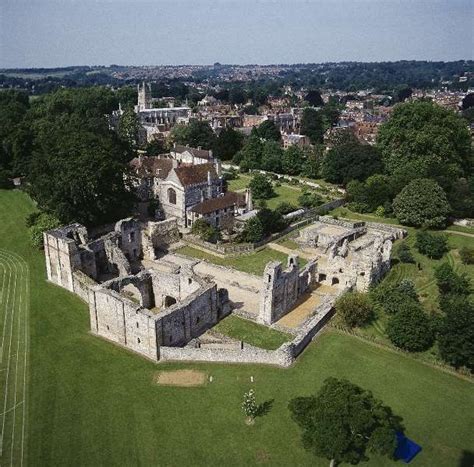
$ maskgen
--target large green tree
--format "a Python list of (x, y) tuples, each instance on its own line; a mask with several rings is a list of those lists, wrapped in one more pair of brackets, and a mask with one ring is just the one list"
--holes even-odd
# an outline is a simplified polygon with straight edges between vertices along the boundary
[(426, 350), (432, 346), (434, 339), (434, 332), (429, 317), (423, 310), (420, 304), (413, 301), (407, 306), (405, 306), (390, 317), (386, 329), (387, 334), (392, 343), (396, 346), (404, 350), (412, 352), (418, 352)]
[(264, 120), (257, 128), (257, 133), (259, 137), (265, 140), (271, 140), (279, 142), (281, 139), (281, 135), (280, 131), (272, 120)]
[(62, 222), (78, 221), (87, 225), (109, 222), (129, 214), (134, 199), (124, 183), (124, 175), (128, 169), (128, 162), (133, 155), (130, 147), (109, 129), (105, 115), (116, 103), (108, 91), (93, 89), (62, 90), (37, 100), (32, 107), (32, 130), (34, 134), (34, 144), (28, 178), (28, 189), (42, 210), (55, 215)]
[(364, 180), (374, 174), (379, 173), (383, 170), (380, 154), (378, 150), (372, 146), (355, 143), (349, 143), (336, 146), (328, 151), (323, 161), (321, 171), (322, 177), (326, 180), (332, 183), (345, 184), (352, 180)]
[(234, 156), (242, 147), (244, 138), (242, 134), (232, 128), (229, 127), (222, 130), (219, 135), (216, 139), (214, 143), (213, 149), (215, 156), (223, 160), (231, 160)]
[(395, 198), (393, 204), (393, 208), (396, 216), (402, 224), (420, 227), (422, 226), (432, 228), (444, 227), (451, 209), (445, 192), (441, 186), (433, 180), (429, 179), (416, 179), (409, 183)]
[(290, 401), (289, 408), (293, 419), (302, 430), (302, 445), (316, 456), (325, 458), (331, 461), (331, 466), (341, 462), (356, 464), (368, 460), (368, 454), (373, 453), (393, 459), (396, 446), (396, 432), (402, 430), (401, 418), (394, 415), (391, 409), (373, 396), (371, 392), (353, 384), (346, 380), (340, 380), (331, 377), (325, 380), (322, 387), (316, 395), (296, 398)]
[(390, 174), (396, 174), (401, 171), (407, 174), (414, 173), (419, 177), (436, 178), (442, 186), (449, 187), (461, 176), (472, 173), (472, 160), (470, 135), (464, 120), (453, 112), (428, 101), (416, 101), (396, 105), (388, 122), (381, 126), (377, 140), (386, 168)]
[(321, 113), (317, 110), (309, 107), (303, 110), (303, 114), (301, 120), (301, 134), (308, 136), (313, 144), (318, 144), (323, 142), (323, 137), (325, 129), (324, 120)]
[(16, 176), (19, 175), (27, 175), (28, 167), (31, 152), (32, 138), (30, 127), (27, 121), (27, 115), (29, 108), (29, 100), (26, 93), (10, 90), (0, 92), (0, 170), (2, 170), (6, 179), (8, 175)]
[(173, 128), (171, 135), (174, 141), (179, 144), (188, 145), (195, 148), (200, 147), (208, 150), (213, 148), (217, 137), (207, 122), (197, 120), (193, 120), (187, 125), (178, 125)]

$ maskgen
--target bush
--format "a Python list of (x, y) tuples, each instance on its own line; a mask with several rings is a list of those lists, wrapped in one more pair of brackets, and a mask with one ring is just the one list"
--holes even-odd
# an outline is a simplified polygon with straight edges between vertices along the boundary
[(34, 247), (39, 248), (43, 248), (43, 233), (49, 230), (59, 227), (60, 223), (58, 219), (52, 215), (47, 213), (41, 212), (36, 217), (33, 224), (29, 228), (30, 241)]
[(442, 318), (438, 331), (438, 345), (441, 358), (449, 364), (457, 368), (465, 366), (474, 372), (474, 306), (468, 298), (464, 296), (456, 296), (453, 303), (453, 307), (449, 309), (444, 309), (446, 315)]
[(308, 190), (304, 190), (302, 194), (298, 197), (298, 202), (302, 207), (309, 208), (316, 207), (322, 204), (323, 202), (321, 197), (316, 193)]
[(405, 279), (399, 283), (394, 285), (388, 285), (383, 283), (370, 291), (370, 296), (375, 305), (384, 312), (392, 315), (411, 306), (418, 304), (418, 298), (415, 287), (412, 281)]
[(363, 326), (369, 322), (373, 315), (372, 305), (367, 294), (358, 292), (351, 292), (345, 294), (336, 301), (335, 307), (339, 323), (350, 328)]
[(286, 202), (283, 202), (279, 204), (275, 210), (275, 211), (281, 215), (283, 215), (296, 211), (298, 208), (290, 203)]
[(440, 259), (448, 250), (447, 239), (446, 235), (439, 235), (430, 233), (426, 231), (420, 231), (416, 233), (416, 240), (415, 245), (419, 252), (427, 256), (432, 259)]
[(415, 261), (410, 249), (410, 248), (407, 243), (401, 243), (397, 250), (397, 255), (399, 259), (402, 263), (415, 263)]
[(418, 227), (439, 228), (446, 226), (447, 217), (451, 210), (451, 208), (447, 200), (446, 194), (442, 188), (434, 181), (430, 179), (415, 179), (402, 189), (393, 202), (393, 208), (396, 216), (402, 224)]
[(471, 286), (469, 278), (464, 274), (457, 274), (449, 263), (444, 263), (435, 269), (435, 277), (440, 294), (445, 294), (468, 295), (471, 293)]
[(462, 263), (467, 265), (474, 264), (474, 249), (466, 247), (463, 247), (459, 252)]
[(209, 242), (217, 242), (221, 238), (220, 233), (216, 228), (212, 226), (203, 219), (197, 219), (193, 224), (191, 229), (191, 233), (198, 236), (203, 240)]
[(255, 216), (247, 221), (243, 230), (239, 236), (237, 241), (243, 242), (254, 243), (258, 242), (264, 238), (265, 230), (263, 225), (259, 217)]
[(42, 212), (40, 211), (36, 211), (26, 216), (25, 221), (25, 225), (28, 229), (29, 228), (35, 224), (40, 216), (42, 215)]
[(405, 350), (412, 352), (420, 352), (426, 350), (432, 346), (434, 339), (434, 335), (429, 317), (425, 313), (422, 308), (418, 303), (412, 302), (410, 306), (406, 306), (391, 317), (388, 322), (386, 329), (387, 335), (393, 344), (399, 348)]

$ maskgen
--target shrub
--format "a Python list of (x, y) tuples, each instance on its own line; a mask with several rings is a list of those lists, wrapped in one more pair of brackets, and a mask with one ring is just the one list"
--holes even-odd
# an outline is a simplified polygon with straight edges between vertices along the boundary
[(406, 306), (391, 317), (388, 322), (386, 332), (392, 343), (399, 348), (412, 352), (418, 352), (426, 350), (432, 346), (434, 339), (434, 335), (429, 318), (418, 303), (413, 302), (410, 306)]
[(449, 263), (444, 263), (435, 269), (435, 277), (440, 294), (445, 294), (468, 295), (471, 293), (471, 286), (469, 278), (464, 274), (457, 274)]
[(197, 219), (193, 224), (191, 229), (191, 233), (198, 236), (203, 240), (209, 242), (215, 242), (220, 239), (220, 232), (216, 228), (212, 226), (203, 219)]
[(384, 206), (378, 206), (376, 210), (375, 211), (375, 215), (379, 217), (384, 217), (385, 215), (385, 210)]
[(416, 235), (416, 240), (415, 245), (420, 253), (425, 255), (432, 259), (440, 259), (448, 250), (447, 239), (446, 235), (433, 234), (426, 231), (418, 231)]
[(474, 249), (466, 247), (463, 247), (459, 252), (461, 259), (462, 263), (467, 265), (474, 264)]
[(47, 231), (55, 228), (60, 226), (60, 223), (58, 219), (52, 215), (42, 212), (36, 217), (33, 224), (29, 228), (30, 241), (34, 247), (41, 248), (43, 247), (43, 233)]
[(399, 259), (402, 263), (415, 263), (415, 261), (410, 249), (410, 247), (405, 243), (401, 243), (397, 250), (397, 255)]
[(298, 208), (290, 203), (286, 202), (283, 202), (279, 204), (275, 210), (275, 211), (281, 215), (283, 215), (296, 211)]
[(26, 216), (25, 221), (25, 225), (28, 229), (29, 228), (34, 225), (37, 221), (39, 217), (43, 213), (40, 211), (35, 211)]
[(358, 292), (351, 292), (345, 294), (337, 300), (335, 306), (337, 314), (338, 320), (341, 324), (350, 328), (363, 326), (369, 322), (373, 315), (372, 305), (367, 294)]
[(302, 206), (306, 208), (309, 208), (316, 207), (322, 204), (322, 198), (316, 193), (308, 190), (304, 190), (300, 196), (298, 198), (298, 203)]
[(455, 296), (454, 305), (451, 309), (443, 309), (447, 313), (441, 320), (438, 330), (438, 345), (441, 358), (449, 364), (457, 368), (465, 366), (474, 372), (474, 305), (464, 296)]
[(381, 308), (383, 312), (393, 315), (401, 311), (418, 303), (418, 298), (415, 287), (412, 281), (405, 279), (399, 283), (394, 285), (387, 285), (383, 283), (372, 290), (370, 293), (371, 298), (375, 304)]

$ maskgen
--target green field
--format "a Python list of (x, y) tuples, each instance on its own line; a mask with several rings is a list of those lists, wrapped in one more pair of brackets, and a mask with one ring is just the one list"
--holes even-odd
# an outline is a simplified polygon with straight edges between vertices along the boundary
[(292, 337), (284, 333), (271, 329), (267, 327), (241, 318), (237, 316), (230, 315), (217, 324), (213, 329), (216, 331), (236, 339), (241, 340), (251, 345), (270, 350), (276, 349), (286, 342), (292, 339)]
[[(132, 465), (189, 466), (242, 466), (255, 465), (290, 466), (328, 466), (328, 461), (315, 458), (301, 447), (299, 430), (290, 417), (287, 405), (291, 398), (316, 392), (327, 376), (343, 377), (372, 391), (404, 419), (406, 433), (424, 448), (414, 462), (414, 466), (449, 467), (473, 464), (474, 387), (471, 382), (457, 378), (397, 353), (380, 349), (352, 337), (328, 331), (308, 348), (294, 366), (288, 369), (252, 365), (192, 364), (155, 364), (90, 334), (86, 305), (69, 292), (46, 282), (43, 254), (29, 247), (23, 220), (34, 206), (23, 193), (0, 191), (0, 248), (21, 255), (30, 267), (30, 332), (27, 413), (25, 428), (24, 459), (26, 464), (37, 466), (128, 466)], [(213, 377), (213, 382), (197, 388), (177, 388), (155, 385), (152, 380), (157, 370), (196, 368)], [(274, 400), (271, 411), (250, 427), (246, 425), (240, 407), (242, 396), (251, 387), (255, 388), (258, 402)], [(20, 451), (4, 449), (0, 465), (20, 465)], [(375, 467), (401, 464), (374, 457), (367, 465)], [(2, 411), (5, 439), (11, 439), (11, 417), (6, 418)], [(3, 378), (1, 394), (5, 394)]]
[[(283, 202), (286, 202), (298, 207), (298, 198), (302, 192), (299, 187), (285, 184), (278, 186), (274, 186), (274, 189), (276, 196), (266, 200), (267, 205), (270, 209), (274, 209)], [(248, 185), (252, 177), (248, 175), (241, 174), (235, 179), (229, 181), (228, 189), (232, 191), (241, 191), (248, 187)]]
[[(285, 254), (267, 247), (266, 247), (253, 253), (229, 258), (222, 258), (217, 256), (189, 246), (185, 246), (176, 250), (176, 253), (208, 261), (215, 264), (225, 266), (231, 267), (238, 270), (259, 276), (263, 274), (266, 264), (271, 261), (280, 261), (286, 267), (288, 256)], [(304, 258), (300, 258), (299, 261), (300, 267), (304, 267), (307, 262)]]

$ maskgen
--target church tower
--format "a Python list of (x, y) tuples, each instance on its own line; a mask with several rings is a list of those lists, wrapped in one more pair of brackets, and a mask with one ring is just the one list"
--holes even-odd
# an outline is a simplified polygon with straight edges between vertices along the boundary
[(142, 86), (138, 85), (138, 110), (141, 111), (143, 110), (152, 108), (151, 102), (151, 86), (143, 81)]

